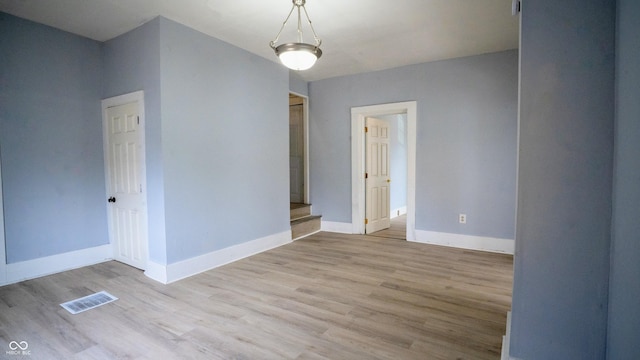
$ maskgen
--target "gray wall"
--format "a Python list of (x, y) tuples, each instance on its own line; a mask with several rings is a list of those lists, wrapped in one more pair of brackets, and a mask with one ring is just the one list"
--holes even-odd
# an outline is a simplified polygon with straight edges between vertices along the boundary
[[(311, 200), (315, 212), (323, 214), (323, 220), (347, 223), (351, 222), (351, 178), (350, 107), (417, 100), (416, 218), (416, 229), (423, 230), (512, 239), (515, 233), (516, 134), (517, 128), (517, 50), (491, 54), (409, 66), (388, 70), (316, 81), (309, 84), (310, 102), (310, 126)], [(467, 225), (458, 224), (458, 215), (462, 212), (468, 215)]]
[(561, 2), (552, 0), (524, 1), (521, 22), (521, 85), (517, 229), (511, 339), (511, 356), (523, 359), (601, 359), (605, 357), (607, 318), (613, 146), (614, 80), (614, 1)]
[(637, 338), (640, 333), (640, 313), (637, 309), (640, 300), (640, 223), (638, 215), (640, 211), (640, 103), (637, 99), (640, 95), (640, 25), (640, 2), (633, 0), (619, 0), (617, 12), (617, 30), (616, 91), (617, 95), (615, 141), (615, 154), (613, 208), (610, 287), (609, 292), (609, 327), (607, 345), (609, 359), (640, 359), (640, 343)]
[[(158, 18), (103, 44), (0, 13), (2, 66), (0, 119), (7, 251), (9, 263), (108, 244), (102, 139), (101, 99), (141, 90), (145, 91), (147, 188), (149, 219), (149, 259), (160, 264), (169, 264), (237, 244), (289, 231), (288, 198), (288, 109), (289, 73), (282, 66), (163, 18)], [(300, 80), (295, 82), (303, 91), (306, 83)]]
[(149, 259), (160, 264), (166, 264), (166, 249), (164, 199), (164, 183), (161, 132), (161, 118), (160, 43), (160, 17), (149, 22), (125, 34), (104, 43), (103, 48), (103, 62), (105, 77), (103, 91), (103, 99), (144, 89), (145, 103), (145, 130), (147, 197), (149, 232)]
[(5, 14), (0, 12), (0, 144), (2, 156), (2, 174), (7, 260), (11, 263), (108, 244), (102, 143), (101, 108), (100, 104), (102, 76), (100, 43)]
[(162, 144), (164, 171), (167, 253), (167, 262), (171, 263), (248, 241), (284, 232), (289, 230), (289, 190), (288, 103), (289, 81), (288, 71), (280, 65), (161, 17), (160, 21), (162, 106)]
[(295, 71), (291, 70), (289, 73), (289, 87), (290, 91), (300, 95), (308, 96), (308, 83), (299, 76)]

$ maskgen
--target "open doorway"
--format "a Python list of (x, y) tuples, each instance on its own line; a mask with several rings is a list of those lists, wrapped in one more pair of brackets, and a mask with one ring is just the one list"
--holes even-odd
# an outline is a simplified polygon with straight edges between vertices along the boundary
[[(371, 232), (367, 227), (366, 232), (369, 235), (383, 234), (386, 237), (390, 237), (398, 239), (404, 239), (406, 232), (407, 192), (407, 135), (406, 131), (407, 117), (406, 113), (378, 116), (376, 118), (385, 122), (388, 127), (388, 145), (389, 149), (388, 154), (388, 180), (389, 193), (387, 214), (388, 212), (389, 225), (382, 230)], [(369, 209), (370, 198), (369, 200), (370, 195), (365, 197), (366, 208)], [(369, 156), (369, 151), (366, 151), (365, 156)], [(369, 219), (368, 213), (365, 219)], [(366, 161), (370, 164), (370, 159)]]
[(366, 234), (366, 204), (365, 193), (366, 185), (365, 178), (366, 174), (365, 133), (366, 117), (384, 117), (398, 115), (404, 115), (406, 122), (404, 123), (406, 136), (406, 184), (405, 188), (406, 192), (406, 240), (415, 241), (415, 168), (416, 146), (416, 116), (417, 106), (416, 101), (411, 102), (393, 103), (352, 108), (352, 132), (352, 232), (358, 234)]
[(297, 94), (289, 93), (289, 142), (290, 184), (290, 203), (295, 204), (308, 204), (309, 185), (308, 176), (309, 169), (308, 164), (308, 98)]

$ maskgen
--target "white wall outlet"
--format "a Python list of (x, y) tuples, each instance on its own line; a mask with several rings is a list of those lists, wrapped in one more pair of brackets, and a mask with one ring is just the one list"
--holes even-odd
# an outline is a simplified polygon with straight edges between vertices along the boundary
[(466, 214), (459, 214), (459, 223), (464, 224), (466, 224), (467, 217)]

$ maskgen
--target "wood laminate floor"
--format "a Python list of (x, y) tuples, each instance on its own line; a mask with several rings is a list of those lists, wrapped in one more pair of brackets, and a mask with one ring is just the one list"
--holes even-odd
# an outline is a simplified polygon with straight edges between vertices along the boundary
[(406, 240), (406, 215), (402, 215), (391, 219), (390, 222), (390, 228), (381, 230), (373, 233), (369, 234), (371, 236), (385, 238), (401, 240)]
[[(512, 256), (486, 253), (413, 243), (386, 237), (349, 235), (321, 232), (298, 241), (168, 285), (159, 284), (145, 277), (141, 271), (113, 261), (11, 285), (0, 287), (0, 358), (28, 358), (5, 354), (10, 341), (27, 341), (31, 359), (453, 359), (499, 359), (502, 336), (505, 332), (506, 314), (511, 304)], [(77, 315), (70, 314), (58, 304), (102, 290), (118, 297), (117, 301)]]

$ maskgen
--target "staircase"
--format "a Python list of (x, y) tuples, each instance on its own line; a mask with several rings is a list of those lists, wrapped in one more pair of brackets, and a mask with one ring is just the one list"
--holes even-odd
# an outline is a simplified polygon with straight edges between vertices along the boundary
[(292, 236), (293, 241), (299, 239), (320, 231), (321, 227), (321, 215), (311, 215), (311, 204), (290, 203), (290, 220)]

